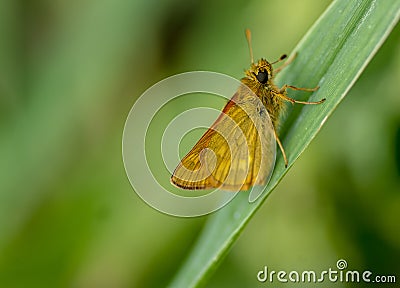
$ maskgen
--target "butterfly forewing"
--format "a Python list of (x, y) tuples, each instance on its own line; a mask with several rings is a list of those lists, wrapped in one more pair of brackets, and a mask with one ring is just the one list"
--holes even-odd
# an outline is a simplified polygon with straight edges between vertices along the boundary
[(195, 145), (192, 149), (181, 161), (174, 172), (170, 182), (184, 189), (210, 189), (219, 187), (224, 190), (247, 190), (254, 185), (262, 185), (267, 182), (272, 171), (275, 161), (275, 141), (272, 124), (266, 109), (257, 96), (250, 91), (246, 86), (242, 85), (237, 92), (224, 108), (220, 116)]

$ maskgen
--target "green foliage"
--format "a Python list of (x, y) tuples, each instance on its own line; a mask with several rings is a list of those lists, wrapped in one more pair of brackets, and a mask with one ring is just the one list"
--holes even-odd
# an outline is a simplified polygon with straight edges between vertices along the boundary
[[(336, 1), (295, 50), (299, 53), (297, 59), (277, 79), (278, 84), (290, 84), (307, 87), (320, 84), (321, 88), (311, 99), (328, 98), (327, 102), (317, 107), (290, 106), (281, 133), (291, 165), (296, 162), (287, 175), (279, 151), (276, 170), (263, 199), (253, 204), (247, 202), (247, 193), (241, 194), (223, 210), (211, 216), (188, 219), (167, 216), (146, 205), (132, 190), (124, 171), (121, 154), (122, 131), (127, 114), (137, 98), (150, 86), (168, 76), (191, 70), (210, 70), (232, 75), (238, 80), (250, 63), (243, 32), (246, 27), (252, 29), (254, 56), (272, 60), (291, 50), (331, 1), (327, 0), (279, 1), (249, 0), (202, 1), (170, 0), (36, 1), (2, 0), (0, 7), (0, 287), (166, 287), (188, 254), (205, 220), (209, 220), (196, 248), (171, 285), (199, 285), (206, 282), (209, 287), (255, 287), (255, 273), (265, 264), (281, 268), (326, 267), (343, 255), (354, 269), (366, 269), (388, 275), (400, 270), (400, 234), (398, 222), (400, 207), (400, 154), (398, 150), (400, 139), (400, 84), (399, 25), (395, 29), (349, 94), (311, 144), (311, 149), (304, 150), (322, 124), (325, 116), (330, 114), (399, 18), (398, 1)], [(310, 97), (310, 93), (290, 91), (289, 95), (295, 98)], [(225, 256), (229, 255), (215, 274), (208, 278)], [(274, 193), (268, 193), (281, 180)], [(237, 245), (227, 254), (234, 241)]]

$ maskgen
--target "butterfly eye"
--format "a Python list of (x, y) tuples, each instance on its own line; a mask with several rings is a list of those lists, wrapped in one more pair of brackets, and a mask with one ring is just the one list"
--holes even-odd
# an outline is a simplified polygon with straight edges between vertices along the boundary
[(260, 71), (256, 76), (257, 80), (261, 83), (263, 84), (267, 83), (268, 79), (268, 75), (266, 71)]

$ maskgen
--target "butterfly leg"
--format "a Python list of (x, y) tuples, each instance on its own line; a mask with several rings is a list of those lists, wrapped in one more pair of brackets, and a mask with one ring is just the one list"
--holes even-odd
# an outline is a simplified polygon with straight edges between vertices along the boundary
[(275, 129), (273, 129), (275, 138), (282, 153), (284, 160), (285, 164), (285, 168), (287, 168), (288, 164), (288, 162), (285, 151), (284, 150), (283, 145), (282, 145), (276, 132)]
[(324, 98), (319, 101), (313, 102), (302, 101), (296, 100), (285, 95), (288, 88), (295, 90), (311, 92), (315, 91), (319, 89), (319, 85), (314, 88), (301, 88), (285, 84), (279, 91), (279, 93), (277, 93), (277, 95), (287, 101), (291, 102), (292, 104), (296, 103), (303, 104), (319, 104), (323, 103), (326, 99)]

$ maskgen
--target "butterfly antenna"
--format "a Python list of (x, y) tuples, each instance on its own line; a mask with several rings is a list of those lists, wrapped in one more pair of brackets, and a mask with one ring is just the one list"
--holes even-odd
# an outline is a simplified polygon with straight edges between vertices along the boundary
[(246, 29), (245, 32), (246, 38), (249, 48), (250, 55), (251, 61), (251, 63), (254, 63), (253, 53), (252, 49), (251, 36), (251, 31), (248, 29)]
[(287, 55), (285, 54), (283, 54), (279, 59), (271, 63), (271, 64), (275, 64), (287, 58)]

